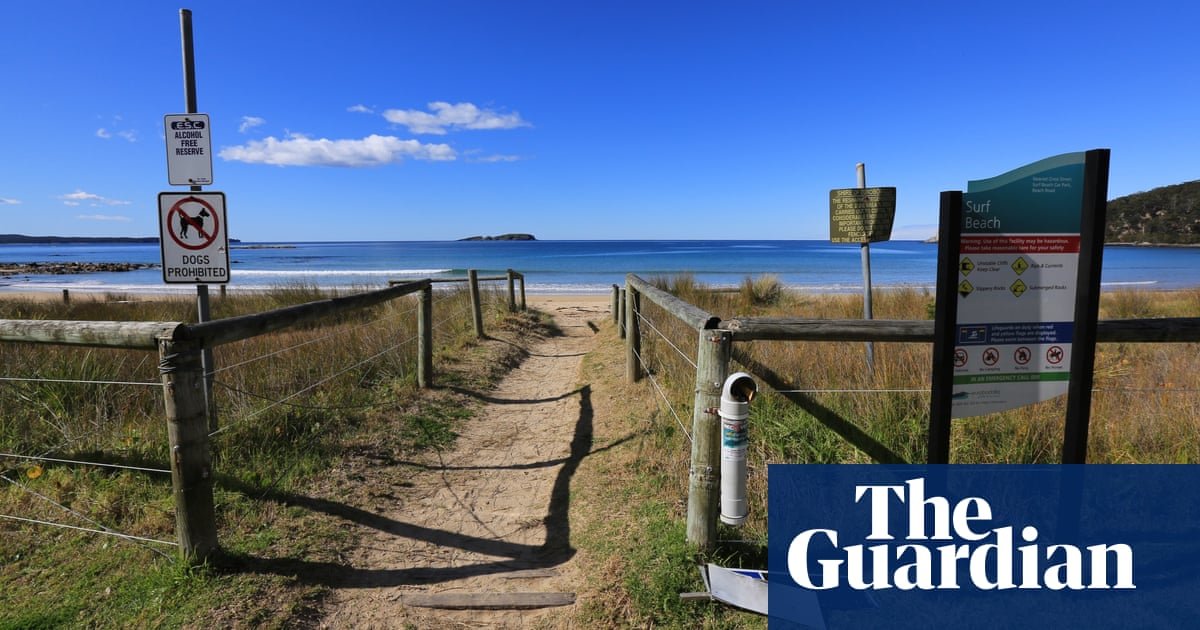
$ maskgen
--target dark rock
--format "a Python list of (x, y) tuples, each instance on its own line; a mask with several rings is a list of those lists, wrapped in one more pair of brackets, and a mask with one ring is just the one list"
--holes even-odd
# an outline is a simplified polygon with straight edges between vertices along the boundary
[(146, 263), (79, 262), (31, 262), (29, 263), (0, 263), (0, 276), (25, 275), (64, 275), (103, 272), (121, 272), (160, 267), (158, 264)]

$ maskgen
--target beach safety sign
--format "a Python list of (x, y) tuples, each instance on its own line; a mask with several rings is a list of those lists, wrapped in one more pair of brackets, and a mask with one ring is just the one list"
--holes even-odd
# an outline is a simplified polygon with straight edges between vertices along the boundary
[(1051, 157), (989, 179), (969, 182), (963, 203), (958, 270), (952, 417), (967, 417), (1011, 409), (1066, 394), (1070, 377), (1070, 357), (1075, 330), (1074, 315), (1081, 243), (1081, 213), (1084, 185), (1084, 152)]
[(212, 168), (211, 133), (208, 114), (169, 114), (164, 117), (164, 131), (167, 155), (168, 179), (170, 185), (191, 186), (211, 185), (213, 181)]
[(159, 194), (159, 220), (163, 278), (165, 283), (192, 284), (227, 283), (229, 279), (229, 254), (225, 196), (220, 192), (198, 192), (188, 193), (164, 192)]

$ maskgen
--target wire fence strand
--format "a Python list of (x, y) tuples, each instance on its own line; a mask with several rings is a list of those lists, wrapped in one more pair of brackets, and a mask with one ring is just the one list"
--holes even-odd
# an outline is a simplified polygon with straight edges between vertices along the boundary
[(129, 386), (154, 386), (161, 387), (163, 383), (155, 381), (118, 381), (96, 380), (68, 379), (56, 379), (33, 377), (0, 377), (0, 381), (13, 382), (59, 383), (74, 384), (126, 385)]
[(635, 311), (636, 316), (646, 323), (672, 348), (694, 369), (698, 369), (698, 365), (694, 362), (681, 350), (662, 332), (655, 326), (652, 321), (647, 318), (639, 311)]
[(47, 462), (64, 463), (118, 469), (168, 474), (172, 474), (170, 470), (97, 462), (83, 461), (55, 458), (24, 455), (9, 453), (0, 453), (0, 458), (41, 461)]
[[(102, 534), (132, 540), (138, 544), (169, 559), (172, 558), (161, 551), (145, 545), (141, 542), (142, 538), (118, 532), (81, 513), (66, 506), (10, 478), (6, 475), (0, 475), (1, 479), (38, 498), (100, 529), (92, 530), (75, 526), (46, 522), (42, 524), (52, 525), (64, 528), (91, 531)], [(148, 542), (165, 542), (151, 539), (147, 539)], [(7, 517), (15, 520), (21, 517)]]
[(250, 364), (313, 344), (356, 331), (366, 327), (375, 325), (385, 320), (396, 319), (402, 316), (414, 313), (418, 310), (414, 308), (397, 314), (391, 314), (348, 328), (342, 328), (320, 337), (308, 340), (268, 353), (263, 354), (243, 361), (215, 369), (204, 375), (210, 376)]
[(792, 393), (813, 394), (856, 393), (928, 393), (932, 390), (928, 388), (880, 388), (876, 389), (774, 389), (766, 391), (782, 394)]
[(227, 424), (207, 435), (212, 437), (224, 432), (233, 427), (238, 426), (277, 406), (285, 404), (291, 399), (307, 392), (380, 357), (408, 343), (415, 341), (418, 337), (414, 336), (406, 340), (402, 341), (345, 368), (281, 399), (272, 401), (272, 403), (245, 416), (235, 422)]
[[(87, 528), (76, 526), (9, 515), (0, 514), (0, 518), (11, 520), (54, 527), (98, 534), (124, 539), (143, 542), (174, 546), (178, 546), (178, 543), (173, 541), (166, 541), (143, 537), (106, 530)], [(170, 558), (158, 550), (150, 549), (164, 556)]]
[(658, 383), (653, 374), (640, 354), (635, 351), (634, 353), (648, 378), (666, 405), (671, 414), (690, 443), (693, 443), (693, 438), (686, 428), (668, 397), (663, 389)]

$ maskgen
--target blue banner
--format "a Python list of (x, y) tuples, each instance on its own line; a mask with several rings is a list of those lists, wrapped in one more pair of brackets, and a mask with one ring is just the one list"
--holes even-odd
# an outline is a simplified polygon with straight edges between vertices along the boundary
[(1074, 322), (1067, 322), (1023, 322), (980, 324), (959, 324), (956, 345), (960, 346), (990, 344), (1041, 344), (1072, 343)]
[(1089, 628), (1182, 628), (1200, 624), (1200, 465), (983, 466), (771, 465), (769, 469), (769, 628)]

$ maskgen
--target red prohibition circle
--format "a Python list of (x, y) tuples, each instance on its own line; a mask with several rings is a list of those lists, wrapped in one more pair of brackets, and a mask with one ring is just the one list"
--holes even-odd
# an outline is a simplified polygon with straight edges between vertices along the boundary
[(963, 349), (960, 348), (955, 350), (954, 355), (954, 363), (955, 367), (961, 367), (965, 366), (968, 360), (968, 353)]
[[(204, 249), (212, 245), (219, 233), (219, 219), (218, 214), (212, 205), (197, 197), (189, 196), (178, 201), (172, 206), (166, 218), (166, 230), (174, 242), (186, 249), (194, 251)], [(192, 202), (202, 205), (208, 212), (209, 217), (212, 221), (212, 227), (207, 232), (200, 223), (194, 222), (194, 218), (183, 212), (182, 205), (188, 202)], [(182, 231), (176, 219), (177, 214), (180, 221), (186, 221), (189, 226), (195, 229), (204, 240), (199, 244), (188, 244), (183, 241), (181, 235), (176, 235), (176, 227)]]

